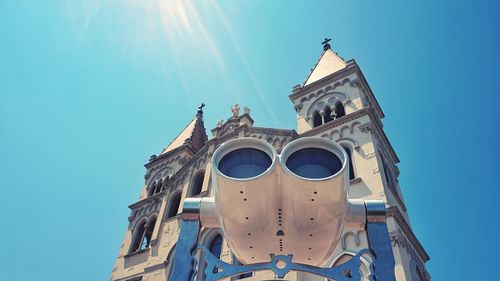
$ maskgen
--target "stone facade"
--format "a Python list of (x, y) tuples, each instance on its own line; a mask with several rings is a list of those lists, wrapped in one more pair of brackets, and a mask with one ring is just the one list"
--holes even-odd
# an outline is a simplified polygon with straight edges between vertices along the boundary
[[(239, 115), (239, 107), (234, 107), (230, 118), (225, 121), (221, 120), (212, 131), (212, 138), (207, 138), (203, 121), (202, 106), (189, 126), (158, 156), (154, 155), (145, 166), (147, 170), (139, 201), (129, 206), (131, 213), (128, 219), (129, 223), (110, 279), (116, 281), (144, 280), (153, 281), (168, 280), (172, 267), (171, 263), (179, 230), (179, 214), (184, 198), (210, 195), (210, 159), (215, 149), (227, 140), (240, 137), (253, 137), (265, 140), (274, 146), (278, 152), (290, 141), (305, 136), (317, 136), (331, 139), (342, 145), (350, 154), (353, 168), (349, 189), (349, 198), (376, 199), (384, 200), (388, 208), (388, 223), (396, 264), (395, 272), (398, 281), (422, 281), (431, 279), (424, 266), (429, 257), (411, 229), (398, 179), (399, 171), (397, 167), (399, 160), (384, 132), (381, 120), (384, 115), (360, 69), (354, 60), (345, 61), (329, 48), (325, 48), (317, 64), (303, 84), (295, 86), (289, 96), (297, 113), (297, 130), (278, 129), (254, 127), (249, 108), (244, 108), (243, 114)], [(343, 233), (341, 241), (330, 261), (332, 265), (342, 263), (361, 249), (368, 247), (365, 231), (354, 232)], [(219, 251), (221, 259), (228, 262), (237, 262), (224, 242), (217, 246), (213, 240), (221, 234), (215, 229), (202, 229), (199, 242), (209, 248), (213, 246)], [(245, 275), (231, 279), (259, 280), (274, 279), (273, 272), (257, 272), (251, 276)], [(286, 280), (325, 280), (318, 277), (302, 273), (293, 272), (286, 276)], [(370, 259), (366, 258), (361, 270), (368, 281)], [(195, 280), (202, 280), (203, 276), (197, 276)]]

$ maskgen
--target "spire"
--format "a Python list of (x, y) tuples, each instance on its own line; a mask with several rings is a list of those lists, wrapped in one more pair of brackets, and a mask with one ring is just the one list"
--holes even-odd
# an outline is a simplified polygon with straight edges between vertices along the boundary
[(206, 107), (203, 102), (198, 109), (197, 113), (195, 117), (177, 137), (163, 150), (161, 154), (164, 154), (182, 146), (185, 144), (189, 143), (196, 151), (202, 148), (208, 139), (204, 125), (203, 116), (203, 107)]
[(315, 66), (312, 69), (303, 86), (306, 86), (325, 77), (346, 67), (346, 62), (335, 52), (331, 50), (331, 46), (329, 43), (332, 39), (327, 38), (322, 42), (323, 48), (323, 52)]
[(208, 139), (204, 125), (203, 116), (203, 107), (205, 107), (205, 103), (202, 103), (198, 108), (198, 110), (196, 116), (196, 121), (194, 127), (194, 128), (190, 137), (190, 140), (195, 150), (198, 150), (202, 148)]

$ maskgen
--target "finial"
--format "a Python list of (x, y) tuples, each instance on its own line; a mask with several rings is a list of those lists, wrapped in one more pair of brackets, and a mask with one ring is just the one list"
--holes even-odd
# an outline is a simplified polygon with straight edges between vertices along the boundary
[(325, 38), (323, 42), (320, 44), (323, 44), (323, 50), (325, 51), (331, 48), (330, 44), (329, 43), (331, 40), (331, 38)]
[(202, 101), (202, 103), (198, 108), (198, 112), (199, 114), (203, 114), (203, 107), (205, 107), (205, 105)]

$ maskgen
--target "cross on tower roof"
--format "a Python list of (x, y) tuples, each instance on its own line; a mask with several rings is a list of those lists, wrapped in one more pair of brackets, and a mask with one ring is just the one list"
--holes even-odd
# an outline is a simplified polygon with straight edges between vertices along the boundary
[(323, 44), (323, 50), (325, 51), (331, 48), (330, 44), (329, 43), (331, 40), (331, 38), (325, 38), (323, 42), (320, 44)]
[(198, 113), (203, 114), (203, 107), (205, 107), (205, 105), (202, 101), (202, 103), (198, 108)]

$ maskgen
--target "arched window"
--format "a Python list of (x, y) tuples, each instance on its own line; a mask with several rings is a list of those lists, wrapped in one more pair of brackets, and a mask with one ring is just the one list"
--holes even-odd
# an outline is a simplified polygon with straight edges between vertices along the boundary
[(149, 187), (148, 192), (148, 196), (152, 196), (155, 192), (156, 186), (156, 182), (153, 182)]
[(396, 192), (395, 186), (394, 183), (394, 178), (393, 178), (391, 170), (390, 170), (388, 165), (386, 161), (384, 159), (383, 161), (383, 165), (384, 173), (389, 190), (390, 189)]
[(326, 106), (325, 110), (324, 111), (324, 121), (325, 123), (329, 122), (333, 120), (332, 113), (332, 112), (329, 106)]
[(153, 232), (156, 222), (156, 217), (151, 218), (146, 225), (144, 237), (141, 243), (141, 247), (140, 248), (141, 250), (144, 249), (148, 248), (150, 245)]
[(336, 118), (339, 118), (345, 116), (345, 109), (342, 103), (343, 102), (337, 101), (335, 105), (335, 108)]
[(142, 250), (148, 248), (150, 244), (153, 232), (156, 221), (156, 217), (154, 217), (147, 222), (143, 221), (137, 225), (134, 231), (131, 245), (129, 249), (129, 253)]
[(219, 233), (219, 235), (215, 236), (211, 242), (209, 246), (209, 249), (212, 254), (218, 258), (220, 258), (222, 246), (222, 237)]
[(205, 173), (203, 172), (199, 172), (195, 177), (193, 181), (189, 195), (189, 197), (195, 196), (201, 193), (203, 185), (204, 177)]
[(355, 178), (353, 163), (352, 159), (352, 155), (351, 151), (347, 146), (343, 145), (342, 146), (345, 150), (348, 156), (349, 166), (349, 179), (351, 180)]
[[(220, 258), (222, 247), (222, 237), (219, 233), (218, 235), (214, 237), (209, 246), (209, 250), (215, 257)], [(213, 273), (216, 273), (217, 271), (217, 270), (214, 266)]]
[(140, 250), (142, 241), (143, 241), (146, 228), (146, 221), (142, 221), (137, 225), (136, 226), (133, 232), (132, 242), (129, 249), (129, 253), (132, 253), (136, 251)]
[(318, 111), (315, 111), (313, 114), (313, 127), (316, 127), (322, 125), (322, 118)]
[(154, 193), (155, 194), (159, 193), (162, 189), (163, 182), (161, 178), (156, 184), (156, 187)]
[(176, 193), (171, 199), (169, 203), (168, 209), (166, 217), (167, 219), (172, 217), (176, 216), (179, 209), (181, 198), (181, 193), (179, 192), (180, 193)]

